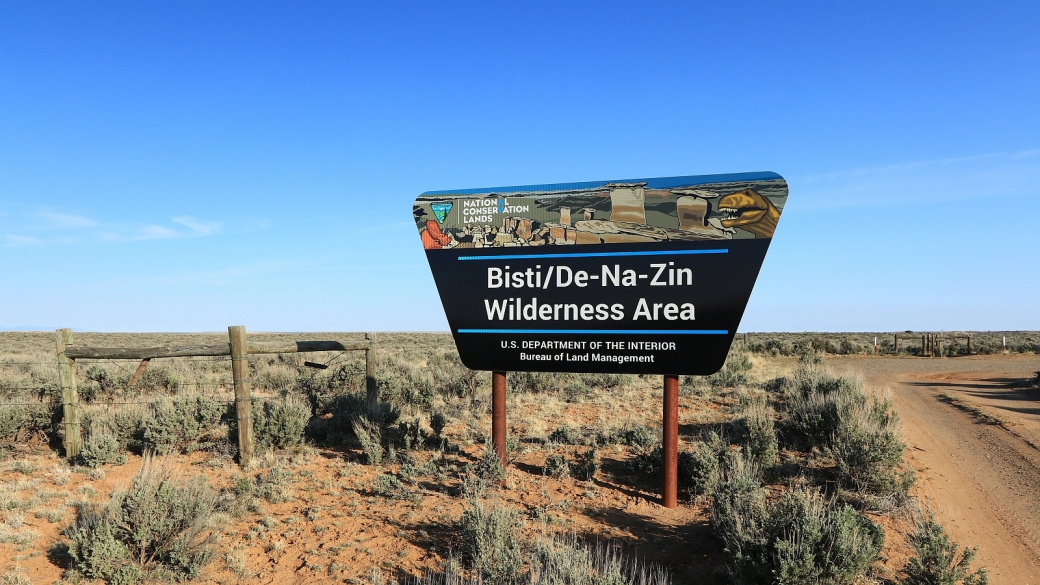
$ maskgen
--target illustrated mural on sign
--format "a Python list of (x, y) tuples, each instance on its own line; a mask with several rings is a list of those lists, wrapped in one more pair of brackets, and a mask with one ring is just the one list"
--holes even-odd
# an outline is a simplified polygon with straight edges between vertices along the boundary
[(788, 197), (787, 182), (774, 172), (727, 174), (425, 192), (413, 204), (413, 214), (462, 362), (472, 369), (507, 371), (553, 371), (704, 375), (717, 371), (723, 364)]
[(604, 183), (570, 189), (499, 192), (493, 189), (483, 192), (436, 192), (423, 194), (414, 203), (413, 212), (425, 249), (518, 247), (764, 238), (771, 239), (787, 197), (787, 184), (782, 178), (761, 180), (700, 183), (662, 187), (654, 185), (655, 180)]

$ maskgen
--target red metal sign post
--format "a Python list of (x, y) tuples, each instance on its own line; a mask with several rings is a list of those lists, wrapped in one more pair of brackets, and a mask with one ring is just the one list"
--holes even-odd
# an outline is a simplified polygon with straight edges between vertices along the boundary
[(664, 375), (663, 417), (663, 478), (662, 501), (663, 506), (667, 508), (675, 508), (677, 504), (677, 466), (678, 444), (678, 411), (679, 381), (677, 375)]
[(506, 372), (494, 371), (492, 375), (492, 444), (504, 467), (506, 463)]

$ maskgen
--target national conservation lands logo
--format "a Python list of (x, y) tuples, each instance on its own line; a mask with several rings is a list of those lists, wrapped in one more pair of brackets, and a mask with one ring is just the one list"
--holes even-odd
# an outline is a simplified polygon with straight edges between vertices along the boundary
[(772, 172), (759, 172), (426, 192), (417, 198), (412, 210), (462, 361), (472, 369), (514, 371), (623, 372), (673, 374), (709, 374), (721, 368), (788, 196), (786, 180)]

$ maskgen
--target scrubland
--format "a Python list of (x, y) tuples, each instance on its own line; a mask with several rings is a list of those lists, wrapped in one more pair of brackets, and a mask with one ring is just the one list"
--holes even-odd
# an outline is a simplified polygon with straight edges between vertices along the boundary
[[(914, 498), (915, 472), (906, 462), (898, 415), (885, 391), (827, 368), (827, 350), (849, 354), (859, 338), (811, 335), (740, 338), (719, 374), (680, 380), (680, 506), (672, 511), (659, 507), (661, 379), (657, 376), (512, 373), (508, 383), (508, 465), (503, 468), (490, 449), (490, 374), (467, 370), (459, 361), (450, 336), (438, 334), (381, 334), (377, 340), (378, 409), (366, 405), (363, 354), (294, 354), (251, 357), (254, 423), (259, 453), (245, 468), (238, 466), (229, 360), (222, 358), (153, 359), (139, 385), (127, 387), (136, 363), (78, 359), (77, 382), (83, 406), (84, 452), (72, 462), (63, 459), (61, 413), (51, 334), (3, 332), (0, 336), (0, 467), (0, 578), (10, 583), (191, 581), (213, 583), (243, 582), (636, 584), (681, 583), (983, 583), (987, 577), (972, 564), (973, 550), (953, 544), (942, 523)], [(76, 334), (75, 345), (100, 347), (227, 342), (221, 335)], [(357, 334), (249, 335), (257, 340), (310, 339), (361, 340)]]

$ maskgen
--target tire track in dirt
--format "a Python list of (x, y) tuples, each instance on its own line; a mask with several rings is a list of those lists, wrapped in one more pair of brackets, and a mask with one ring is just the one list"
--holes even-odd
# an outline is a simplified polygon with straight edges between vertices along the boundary
[(950, 371), (995, 370), (1001, 374), (1028, 377), (1040, 365), (1039, 361), (997, 357), (950, 360), (865, 359), (836, 359), (830, 362), (833, 366), (861, 372), (868, 384), (891, 387), (893, 402), (902, 420), (902, 430), (908, 446), (908, 459), (918, 471), (919, 494), (930, 504), (960, 543), (980, 548), (976, 563), (987, 567), (993, 584), (1040, 584), (1040, 453), (1015, 434), (997, 425), (980, 424), (972, 415), (940, 400), (944, 387), (928, 383), (928, 373)]

